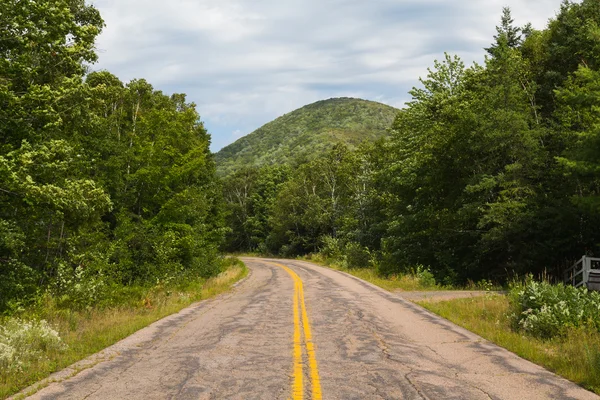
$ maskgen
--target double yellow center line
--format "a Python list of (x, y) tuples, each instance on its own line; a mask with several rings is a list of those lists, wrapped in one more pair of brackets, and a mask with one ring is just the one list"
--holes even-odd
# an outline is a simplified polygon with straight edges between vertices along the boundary
[(320, 381), (317, 365), (315, 347), (313, 342), (312, 335), (304, 298), (303, 284), (300, 278), (295, 272), (285, 265), (277, 263), (271, 263), (285, 269), (292, 278), (294, 282), (293, 314), (294, 322), (293, 349), (293, 375), (292, 400), (302, 400), (304, 392), (303, 379), (302, 342), (301, 333), (301, 325), (303, 330), (309, 369), (309, 373), (313, 400), (322, 400), (322, 395)]

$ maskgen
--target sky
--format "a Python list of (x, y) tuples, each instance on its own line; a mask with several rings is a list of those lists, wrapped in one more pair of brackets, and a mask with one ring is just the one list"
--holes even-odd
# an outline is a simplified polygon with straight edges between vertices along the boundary
[(145, 78), (158, 90), (168, 93), (186, 93), (188, 101), (196, 103), (203, 122), (212, 136), (211, 150), (216, 151), (281, 115), (313, 102), (334, 97), (354, 97), (376, 101), (400, 108), (410, 99), (408, 92), (444, 52), (459, 55), (467, 65), (484, 60), (485, 48), (491, 43), (504, 5), (511, 8), (516, 25), (533, 24), (534, 28), (543, 29), (560, 8), (560, 0), (170, 0), (96, 0), (91, 3), (100, 10), (106, 25), (96, 44), (100, 59), (92, 70), (109, 70), (125, 82), (137, 78)]

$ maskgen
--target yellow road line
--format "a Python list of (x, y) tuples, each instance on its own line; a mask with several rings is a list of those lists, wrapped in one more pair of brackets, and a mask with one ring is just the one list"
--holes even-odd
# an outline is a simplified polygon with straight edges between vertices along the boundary
[[(303, 400), (303, 387), (302, 378), (303, 372), (301, 354), (300, 326), (300, 319), (299, 314), (301, 314), (309, 366), (313, 400), (322, 400), (322, 393), (316, 358), (316, 353), (305, 303), (303, 285), (302, 281), (298, 275), (288, 267), (282, 264), (276, 263), (271, 263), (285, 269), (292, 278), (294, 282), (294, 297), (293, 301), (294, 313), (294, 371), (293, 400)], [(300, 305), (300, 313), (298, 309)]]
[(293, 368), (294, 372), (293, 395), (293, 400), (303, 400), (303, 372), (302, 357), (301, 342), (300, 319), (298, 308), (298, 286), (295, 281), (294, 288), (294, 297), (293, 301), (294, 313), (294, 340), (293, 338), (294, 346), (293, 354), (294, 362), (294, 366)]
[(304, 294), (302, 282), (299, 282), (300, 288), (300, 300), (303, 324), (310, 371), (312, 390), (312, 396), (313, 400), (321, 400), (322, 396), (320, 380), (317, 363), (315, 347), (313, 341), (304, 299)]

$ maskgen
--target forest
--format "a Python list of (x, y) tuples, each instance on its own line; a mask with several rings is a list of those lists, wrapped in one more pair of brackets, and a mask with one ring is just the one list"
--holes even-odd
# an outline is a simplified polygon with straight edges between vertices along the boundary
[(389, 137), (365, 143), (355, 150), (339, 144), (309, 161), (245, 167), (219, 179), (207, 131), (194, 104), (183, 94), (166, 95), (141, 78), (124, 83), (108, 71), (91, 71), (98, 57), (93, 44), (105, 25), (97, 9), (81, 0), (6, 1), (0, 14), (0, 260), (0, 312), (10, 315), (49, 294), (68, 307), (109, 304), (121, 288), (213, 276), (221, 272), (223, 252), (259, 252), (291, 257), (315, 253), (342, 260), (349, 266), (374, 268), (383, 276), (402, 273), (418, 266), (429, 269), (439, 283), (456, 284), (485, 278), (500, 282), (529, 273), (555, 273), (583, 254), (598, 254), (600, 214), (600, 124), (600, 5), (597, 1), (565, 2), (544, 30), (516, 26), (506, 7), (483, 64), (467, 66), (455, 55), (435, 62), (391, 125)]
[(221, 190), (215, 174), (215, 165), (209, 149), (210, 137), (200, 121), (198, 112), (183, 94), (166, 95), (141, 78), (124, 83), (108, 71), (90, 72), (90, 67), (97, 59), (94, 42), (105, 25), (98, 11), (83, 0), (55, 1), (30, 1), (6, 0), (0, 13), (0, 247), (0, 312), (11, 314), (49, 294), (66, 307), (84, 307), (112, 301), (120, 288), (184, 279), (188, 276), (213, 276), (220, 270), (219, 246), (225, 231)]
[(292, 257), (318, 252), (352, 267), (374, 267), (382, 275), (402, 274), (418, 266), (429, 269), (439, 283), (456, 284), (484, 279), (501, 282), (530, 273), (558, 276), (560, 270), (581, 256), (599, 254), (600, 199), (599, 195), (600, 155), (600, 2), (586, 0), (578, 2), (565, 1), (544, 30), (536, 30), (529, 25), (516, 27), (509, 8), (504, 9), (494, 38), (490, 40), (484, 63), (467, 66), (456, 56), (446, 54), (442, 60), (435, 61), (428, 73), (410, 93), (413, 99), (399, 112), (390, 130), (390, 138), (366, 144), (356, 151), (339, 145), (312, 161), (293, 167), (289, 165), (251, 166), (227, 176), (223, 183), (229, 230), (225, 247), (229, 251), (252, 251)]
[(302, 107), (277, 118), (215, 153), (218, 176), (223, 177), (250, 166), (277, 165), (287, 164), (300, 165), (317, 158), (337, 144), (344, 144), (350, 149), (354, 149), (364, 142), (372, 142), (388, 136), (389, 130), (399, 110), (393, 107), (373, 101), (345, 97), (322, 100)]

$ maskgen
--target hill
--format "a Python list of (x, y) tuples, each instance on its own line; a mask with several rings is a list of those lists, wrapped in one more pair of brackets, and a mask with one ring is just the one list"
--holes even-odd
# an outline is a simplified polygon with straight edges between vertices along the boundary
[(335, 144), (341, 142), (353, 147), (366, 140), (374, 140), (385, 136), (398, 111), (396, 108), (376, 102), (351, 98), (334, 98), (313, 103), (286, 114), (265, 125), (216, 153), (217, 168), (220, 175), (226, 175), (243, 166), (285, 163), (297, 157), (314, 158)]

